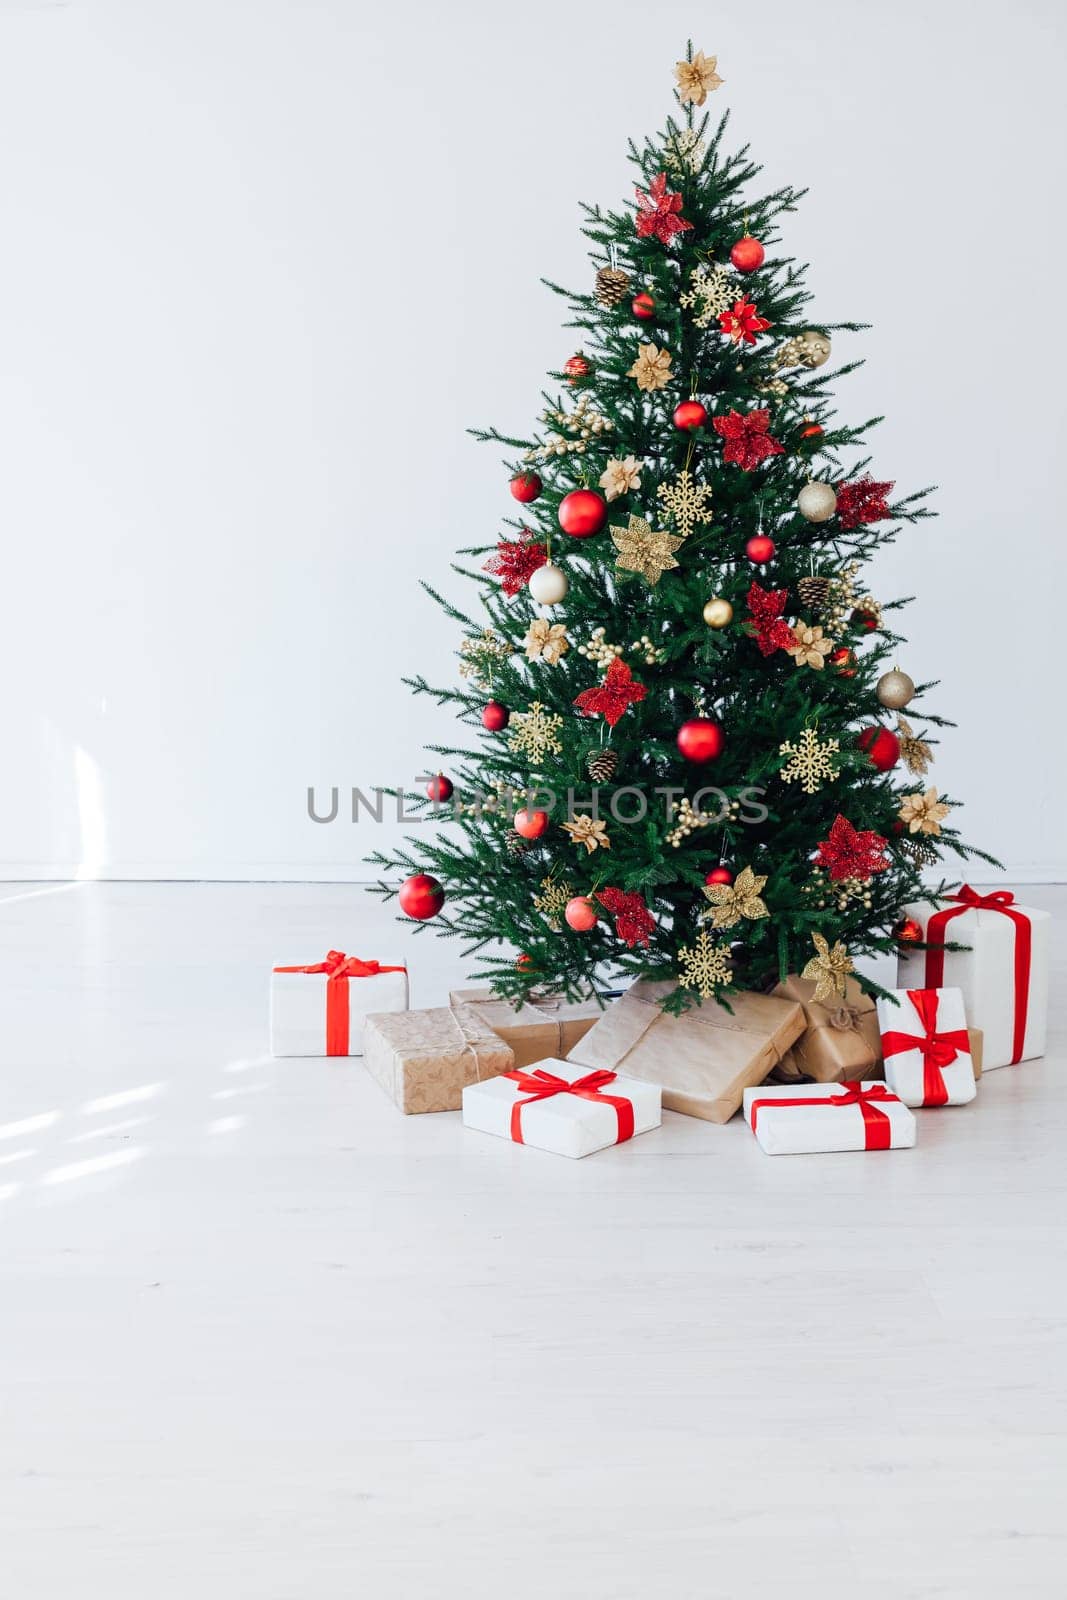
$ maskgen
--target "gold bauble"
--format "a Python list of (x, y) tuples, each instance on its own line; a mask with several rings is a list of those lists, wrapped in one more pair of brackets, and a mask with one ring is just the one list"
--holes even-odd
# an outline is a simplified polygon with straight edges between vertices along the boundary
[(894, 710), (899, 710), (907, 706), (916, 692), (914, 683), (909, 675), (896, 668), (883, 675), (878, 681), (876, 689), (877, 697), (882, 706)]
[(797, 342), (799, 356), (803, 365), (810, 368), (819, 368), (829, 360), (831, 352), (831, 341), (826, 335), (816, 330), (809, 329), (799, 334)]
[(703, 606), (703, 618), (707, 625), (714, 629), (722, 629), (730, 623), (733, 617), (733, 607), (726, 599), (719, 597), (713, 597)]
[(836, 511), (837, 498), (834, 489), (829, 484), (813, 481), (804, 485), (799, 494), (797, 503), (799, 511), (808, 521), (819, 523), (827, 521)]

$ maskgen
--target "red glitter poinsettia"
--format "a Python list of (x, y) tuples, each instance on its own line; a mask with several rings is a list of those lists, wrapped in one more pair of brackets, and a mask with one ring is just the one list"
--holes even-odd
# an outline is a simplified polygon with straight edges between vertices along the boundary
[(815, 860), (816, 865), (825, 869), (832, 880), (854, 878), (867, 882), (874, 874), (887, 870), (890, 864), (884, 854), (888, 841), (873, 831), (857, 831), (849, 821), (839, 814), (832, 825), (828, 838), (820, 842)]
[(609, 887), (597, 891), (595, 897), (615, 919), (615, 929), (618, 936), (631, 948), (639, 944), (648, 946), (650, 936), (655, 930), (656, 924), (640, 894), (625, 892), (619, 889)]
[(667, 246), (679, 233), (690, 230), (693, 225), (679, 215), (683, 202), (681, 194), (668, 191), (666, 174), (662, 172), (651, 181), (648, 193), (635, 188), (639, 207), (635, 220), (637, 234), (641, 237), (653, 236)]
[(726, 416), (716, 416), (713, 420), (714, 430), (726, 441), (723, 451), (723, 462), (737, 464), (745, 471), (752, 471), (764, 460), (771, 456), (783, 453), (784, 448), (780, 441), (769, 435), (770, 412), (766, 409), (756, 409), (742, 414), (733, 409)]
[(648, 692), (646, 686), (634, 680), (629, 666), (620, 659), (614, 659), (609, 667), (602, 685), (585, 690), (576, 697), (574, 703), (586, 715), (592, 716), (602, 714), (610, 727), (615, 727), (629, 705), (643, 700)]
[(875, 482), (869, 474), (865, 474), (853, 483), (839, 485), (836, 490), (837, 500), (836, 513), (840, 527), (845, 530), (852, 529), (861, 524), (873, 523), (890, 515), (887, 497), (894, 487), (893, 482)]
[(731, 309), (720, 316), (719, 321), (722, 332), (729, 334), (733, 342), (737, 343), (743, 340), (747, 344), (752, 345), (756, 343), (755, 335), (771, 327), (770, 321), (758, 314), (755, 304), (742, 297), (736, 301)]
[(788, 596), (788, 590), (774, 591), (765, 590), (754, 580), (750, 586), (747, 601), (752, 620), (746, 626), (764, 656), (769, 656), (779, 649), (791, 650), (796, 647), (797, 641), (793, 630), (782, 618)]
[(502, 591), (512, 598), (528, 581), (533, 572), (547, 562), (547, 549), (545, 545), (532, 540), (532, 535), (520, 541), (502, 541), (498, 544), (496, 554), (483, 565), (483, 570), (500, 578)]

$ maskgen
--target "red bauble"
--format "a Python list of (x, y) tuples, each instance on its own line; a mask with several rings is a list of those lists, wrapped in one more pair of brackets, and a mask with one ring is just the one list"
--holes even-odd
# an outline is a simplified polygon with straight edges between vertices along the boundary
[(801, 429), (799, 437), (803, 440), (812, 440), (823, 436), (824, 431), (821, 425), (814, 423), (810, 423)]
[(591, 363), (581, 353), (577, 353), (565, 362), (563, 370), (572, 384), (589, 375), (592, 370)]
[(440, 773), (431, 778), (426, 788), (426, 793), (430, 800), (436, 803), (447, 802), (452, 796), (454, 792), (454, 786), (451, 780), (443, 774)]
[(893, 732), (885, 728), (872, 727), (864, 731), (858, 739), (859, 748), (866, 752), (875, 768), (880, 772), (888, 772), (897, 762), (900, 755), (900, 747), (898, 738)]
[(830, 664), (836, 668), (841, 676), (850, 678), (855, 676), (856, 669), (855, 665), (856, 659), (854, 652), (844, 646), (834, 650), (829, 657)]
[(584, 932), (591, 930), (597, 923), (597, 912), (591, 900), (584, 896), (576, 896), (567, 903), (564, 912), (565, 919), (569, 927), (575, 931)]
[(706, 874), (705, 885), (730, 885), (733, 881), (733, 873), (723, 865), (714, 868)]
[(539, 475), (533, 472), (522, 472), (510, 480), (509, 488), (512, 495), (515, 499), (523, 503), (529, 503), (537, 499), (542, 492), (543, 484)]
[(651, 319), (655, 314), (655, 303), (653, 297), (646, 292), (642, 292), (633, 299), (631, 308), (634, 316), (642, 320)]
[(674, 426), (682, 430), (694, 430), (703, 426), (708, 418), (708, 413), (704, 405), (694, 399), (681, 402), (675, 409), (673, 415)]
[(583, 538), (595, 535), (604, 527), (608, 513), (605, 500), (598, 492), (588, 489), (578, 489), (567, 494), (561, 502), (558, 511), (558, 518), (561, 528), (572, 537)]
[(893, 932), (897, 943), (903, 945), (923, 942), (923, 929), (918, 922), (910, 918), (904, 918), (894, 928)]
[(770, 562), (776, 554), (776, 547), (772, 539), (765, 535), (756, 535), (748, 540), (745, 548), (747, 558), (755, 564), (764, 564)]
[(495, 700), (491, 700), (484, 707), (481, 716), (483, 726), (489, 731), (496, 732), (501, 731), (508, 726), (510, 715), (509, 709)]
[(868, 610), (857, 608), (851, 614), (850, 620), (852, 624), (861, 627), (866, 631), (874, 631), (879, 626), (879, 620), (876, 614)]
[(528, 840), (537, 840), (547, 831), (549, 824), (549, 817), (546, 811), (540, 810), (528, 811), (524, 808), (516, 812), (513, 819), (513, 825), (516, 832), (522, 837)]
[(533, 958), (529, 954), (524, 952), (519, 955), (515, 962), (516, 968), (521, 971), (528, 971), (534, 968)]
[(401, 886), (398, 893), (399, 906), (407, 916), (420, 921), (430, 919), (439, 912), (445, 900), (445, 892), (438, 880), (427, 874), (421, 873), (409, 877)]
[(686, 759), (695, 763), (706, 763), (718, 757), (724, 746), (724, 734), (721, 726), (711, 719), (698, 717), (687, 720), (678, 731), (676, 742), (679, 750)]
[(734, 244), (730, 252), (730, 259), (736, 270), (747, 273), (756, 270), (762, 265), (765, 258), (765, 249), (761, 242), (752, 236), (747, 234)]

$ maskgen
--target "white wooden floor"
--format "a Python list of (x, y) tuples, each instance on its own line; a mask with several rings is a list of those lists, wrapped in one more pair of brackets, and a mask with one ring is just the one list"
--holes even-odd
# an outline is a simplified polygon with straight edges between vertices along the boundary
[[(1047, 1060), (987, 1075), (973, 1107), (922, 1115), (918, 1149), (888, 1155), (766, 1158), (738, 1120), (723, 1129), (666, 1113), (661, 1131), (576, 1163), (463, 1131), (456, 1116), (403, 1118), (355, 1062), (271, 1061), (265, 1053), (267, 971), (273, 960), (315, 959), (329, 946), (413, 963), (415, 1005), (442, 1000), (455, 947), (426, 935), (412, 942), (362, 890), (339, 886), (99, 885), (40, 889), (0, 885), (0, 1250), (0, 1562), (4, 1600), (390, 1600), (415, 1596), (692, 1600), (976, 1600), (1065, 1595), (1067, 1554), (1067, 1040), (1059, 1007)], [(1028, 900), (1064, 912), (1067, 890), (1030, 890)], [(1057, 974), (1067, 954), (1063, 920), (1055, 941)]]

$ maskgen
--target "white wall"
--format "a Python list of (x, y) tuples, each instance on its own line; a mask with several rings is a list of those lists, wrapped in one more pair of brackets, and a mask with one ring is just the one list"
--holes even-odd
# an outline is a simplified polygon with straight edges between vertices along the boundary
[(868, 318), (867, 366), (840, 394), (851, 419), (884, 412), (876, 466), (904, 486), (939, 481), (941, 519), (905, 536), (877, 574), (883, 593), (916, 593), (904, 665), (917, 678), (941, 674), (940, 705), (961, 722), (937, 761), (937, 782), (967, 799), (966, 832), (1004, 857), (1017, 877), (1065, 876), (1063, 715), (1063, 320), (1059, 312), (1064, 227), (1057, 168), (1063, 133), (1064, 25), (1058, 3), (765, 1), (756, 9), (626, 1), (367, 6), (336, 0), (0, 0), (0, 523), (7, 551), (0, 649), (4, 781), (0, 788), (0, 876), (356, 876), (373, 830), (307, 821), (305, 787), (381, 783), (419, 771), (422, 743), (451, 737), (450, 718), (401, 689), (401, 672), (449, 678), (454, 632), (416, 587), (417, 574), (442, 584), (453, 548), (492, 537), (510, 506), (496, 458), (463, 435), (467, 423), (526, 430), (544, 373), (571, 352), (541, 275), (586, 282), (577, 203), (626, 191), (625, 138), (661, 126), (687, 30), (719, 57), (736, 140), (752, 140), (768, 181), (811, 185), (788, 242), (812, 267), (816, 316)]

